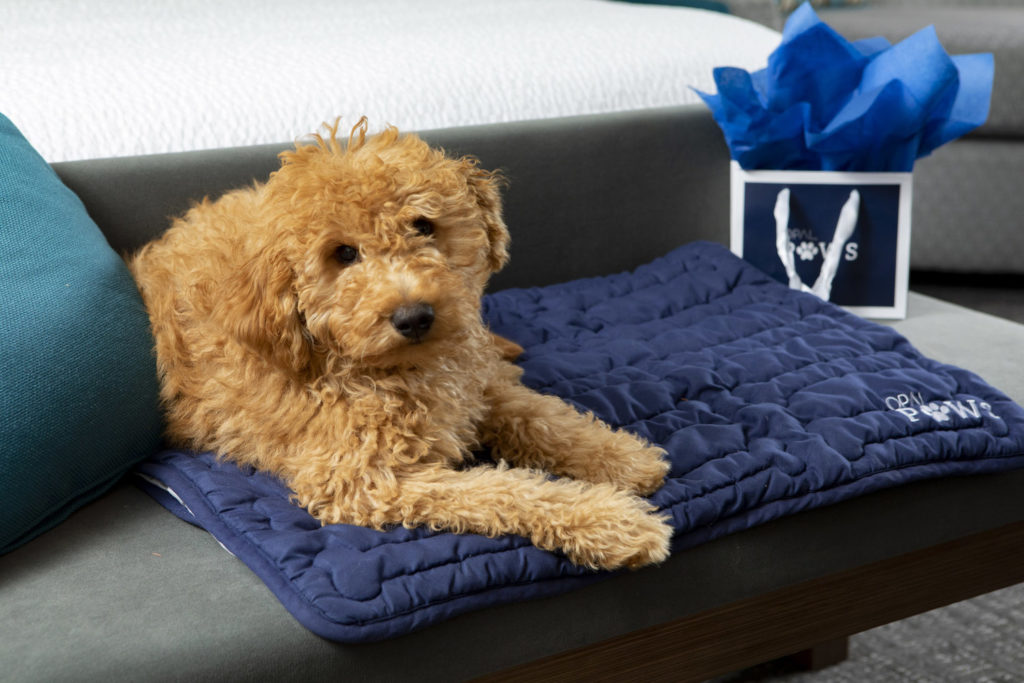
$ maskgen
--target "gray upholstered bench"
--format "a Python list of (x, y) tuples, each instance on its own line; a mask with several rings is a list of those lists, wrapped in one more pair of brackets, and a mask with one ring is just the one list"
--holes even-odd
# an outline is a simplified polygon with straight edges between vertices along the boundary
[[(103, 680), (460, 680), (489, 675), (508, 680), (695, 680), (794, 652), (841, 653), (844, 637), (863, 629), (1024, 580), (1024, 470), (1007, 474), (939, 479), (884, 491), (785, 518), (678, 553), (662, 566), (625, 574), (564, 595), (473, 612), (395, 640), (364, 645), (343, 645), (322, 640), (299, 625), (250, 570), (221, 549), (209, 534), (180, 521), (127, 481), (56, 528), (0, 559), (0, 677), (18, 681)], [(475, 152), (487, 167), (503, 167), (511, 181), (506, 212), (513, 236), (512, 263), (494, 286), (536, 284), (627, 269), (690, 239), (724, 239), (727, 232), (728, 157), (717, 128), (702, 108), (686, 108), (431, 132), (426, 138), (460, 153)], [(190, 200), (263, 176), (274, 167), (277, 146), (62, 164), (58, 168), (118, 249), (132, 249), (164, 228), (167, 216), (184, 208)], [(921, 296), (911, 296), (909, 318), (896, 324), (926, 354), (973, 369), (1020, 401), (1024, 399), (1024, 375), (1016, 356), (1024, 344), (1024, 327)]]

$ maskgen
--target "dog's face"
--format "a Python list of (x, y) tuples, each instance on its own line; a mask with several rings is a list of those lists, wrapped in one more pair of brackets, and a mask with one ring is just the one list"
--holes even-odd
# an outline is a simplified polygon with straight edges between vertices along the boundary
[(480, 323), (479, 301), (488, 277), (506, 262), (508, 238), (494, 176), (477, 168), (473, 159), (451, 159), (413, 135), (400, 136), (393, 128), (366, 140), (364, 127), (356, 127), (345, 151), (333, 136), (282, 154), (282, 166), (262, 188), (261, 206), (267, 240), (258, 260), (272, 263), (264, 276), (259, 330), (293, 366), (305, 362), (314, 348), (369, 367), (414, 365), (458, 344), (461, 334)]

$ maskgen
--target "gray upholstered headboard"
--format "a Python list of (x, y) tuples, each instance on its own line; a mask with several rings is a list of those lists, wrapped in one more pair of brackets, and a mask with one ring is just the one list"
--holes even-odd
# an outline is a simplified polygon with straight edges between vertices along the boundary
[[(719, 129), (702, 106), (682, 107), (469, 127), (421, 132), (422, 137), (456, 155), (473, 154), (485, 168), (501, 168), (509, 182), (505, 195), (505, 216), (512, 235), (512, 259), (509, 267), (495, 277), (493, 288), (535, 285), (629, 269), (692, 239), (728, 240), (728, 154)], [(60, 176), (79, 195), (116, 250), (130, 252), (164, 230), (173, 216), (182, 213), (195, 200), (266, 178), (278, 165), (276, 154), (291, 145), (283, 144), (148, 156), (68, 162), (53, 165)]]

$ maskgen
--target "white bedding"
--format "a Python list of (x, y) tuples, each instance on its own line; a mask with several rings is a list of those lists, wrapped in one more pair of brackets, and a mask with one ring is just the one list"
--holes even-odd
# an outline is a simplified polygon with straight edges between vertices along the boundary
[(365, 113), (375, 130), (388, 123), (410, 130), (644, 108), (698, 102), (690, 87), (713, 90), (712, 68), (721, 64), (760, 69), (780, 39), (776, 32), (746, 20), (708, 11), (591, 0), (303, 0), (294, 3), (281, 0), (35, 0), (0, 3), (0, 111), (15, 123), (48, 161), (166, 152), (294, 140), (340, 114), (344, 130)]

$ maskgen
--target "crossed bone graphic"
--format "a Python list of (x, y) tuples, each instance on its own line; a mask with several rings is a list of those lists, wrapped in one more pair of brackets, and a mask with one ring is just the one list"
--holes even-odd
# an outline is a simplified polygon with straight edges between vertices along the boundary
[(832, 241), (827, 248), (819, 274), (813, 286), (809, 287), (804, 283), (796, 271), (794, 256), (794, 246), (789, 238), (790, 192), (789, 188), (784, 188), (778, 194), (774, 210), (776, 226), (776, 248), (788, 278), (790, 288), (797, 289), (814, 294), (825, 301), (829, 300), (833, 283), (844, 247), (854, 231), (858, 219), (860, 199), (859, 192), (854, 188), (840, 211)]

